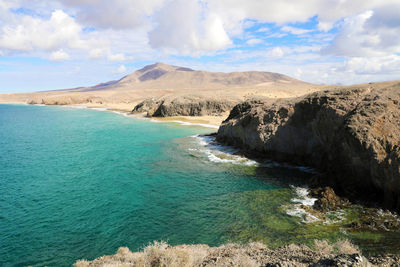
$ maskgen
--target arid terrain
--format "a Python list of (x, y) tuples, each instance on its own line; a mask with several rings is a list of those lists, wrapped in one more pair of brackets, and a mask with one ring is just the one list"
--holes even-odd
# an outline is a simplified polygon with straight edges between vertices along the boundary
[[(210, 72), (169, 65), (161, 63), (154, 63), (134, 72), (116, 81), (107, 82), (91, 87), (85, 87), (61, 90), (12, 94), (0, 94), (0, 103), (20, 103), (54, 105), (83, 105), (89, 107), (100, 107), (129, 112), (133, 110), (135, 106), (146, 99), (146, 104), (139, 109), (137, 113), (149, 113), (155, 117), (187, 116), (186, 120), (210, 123), (219, 125), (233, 106), (246, 99), (257, 97), (281, 98), (294, 97), (320, 90), (322, 86), (306, 83), (278, 73), (252, 71), (227, 73), (217, 72)], [(170, 106), (188, 106), (201, 103), (205, 104), (200, 107), (192, 107), (192, 111), (197, 108), (198, 112), (188, 112), (186, 107), (180, 110), (171, 111)], [(159, 104), (163, 104), (163, 112), (154, 115), (151, 111), (156, 111)], [(197, 116), (193, 120), (192, 116)]]
[(315, 240), (314, 246), (311, 248), (305, 245), (290, 245), (274, 249), (269, 249), (265, 244), (259, 243), (251, 243), (244, 245), (232, 244), (228, 244), (217, 247), (210, 247), (207, 245), (187, 245), (171, 246), (166, 243), (155, 243), (144, 248), (143, 252), (131, 252), (127, 247), (121, 247), (115, 255), (109, 255), (100, 257), (92, 261), (80, 260), (73, 265), (76, 267), (99, 266), (169, 266), (173, 267), (188, 266), (244, 266), (248, 267), (265, 266), (374, 266), (398, 266), (400, 258), (396, 256), (382, 256), (366, 258), (361, 253), (358, 248), (347, 241), (339, 241), (331, 245), (326, 241), (321, 241)]

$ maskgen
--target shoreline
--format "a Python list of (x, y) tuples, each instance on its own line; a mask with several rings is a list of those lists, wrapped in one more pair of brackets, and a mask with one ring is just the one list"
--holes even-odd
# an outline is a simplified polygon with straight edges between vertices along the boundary
[[(147, 119), (154, 122), (170, 122), (179, 123), (185, 125), (196, 125), (186, 121), (178, 121), (175, 119), (180, 118), (186, 119), (183, 117), (162, 118), (159, 121), (158, 118), (149, 118), (145, 116), (142, 114), (130, 114), (130, 113), (123, 110), (114, 109), (110, 108), (98, 107), (90, 107), (82, 105), (58, 105), (56, 106), (69, 108), (86, 109), (91, 109), (101, 111), (108, 111), (119, 114), (125, 116), (134, 117), (143, 119)], [(17, 104), (29, 105), (31, 104), (21, 103), (14, 103)], [(300, 205), (301, 204), (305, 206), (309, 206), (308, 205), (304, 205), (305, 204), (300, 201)], [(37, 105), (40, 106), (52, 106), (50, 105)], [(308, 208), (303, 211), (308, 212)], [(13, 104), (11, 103), (6, 103), (9, 104)], [(202, 126), (204, 125), (199, 125)], [(206, 127), (208, 126), (203, 126)], [(216, 127), (218, 126), (213, 126)], [(203, 245), (198, 245), (201, 246)]]
[(67, 107), (74, 108), (95, 110), (100, 111), (107, 111), (111, 112), (125, 116), (132, 117), (139, 119), (144, 119), (155, 122), (168, 122), (177, 123), (183, 126), (197, 126), (215, 129), (218, 129), (222, 122), (228, 116), (182, 116), (160, 117), (147, 117), (144, 113), (140, 113), (132, 114), (130, 110), (126, 109), (122, 109), (118, 107), (114, 106), (90, 105), (83, 105), (79, 104), (73, 105), (57, 105), (35, 104), (31, 104), (24, 102), (0, 102), (0, 104), (30, 105), (35, 106), (48, 106)]

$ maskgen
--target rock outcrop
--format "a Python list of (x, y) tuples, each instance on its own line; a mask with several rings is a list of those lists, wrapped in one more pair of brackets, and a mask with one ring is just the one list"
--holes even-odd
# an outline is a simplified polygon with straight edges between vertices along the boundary
[(146, 112), (148, 117), (159, 117), (182, 116), (220, 116), (227, 112), (240, 101), (237, 99), (231, 99), (229, 100), (216, 97), (209, 97), (193, 95), (186, 95), (182, 96), (178, 96), (164, 97), (159, 99), (149, 98), (139, 103), (132, 111), (132, 113), (142, 113)]
[(324, 182), (333, 187), (341, 193), (347, 194), (356, 193), (374, 197), (388, 208), (400, 211), (400, 84), (398, 81), (363, 85), (318, 92), (300, 98), (283, 100), (262, 99), (244, 102), (234, 107), (229, 116), (223, 123), (219, 129), (217, 137), (219, 141), (238, 146), (250, 151), (257, 152), (266, 157), (315, 167), (327, 174)]

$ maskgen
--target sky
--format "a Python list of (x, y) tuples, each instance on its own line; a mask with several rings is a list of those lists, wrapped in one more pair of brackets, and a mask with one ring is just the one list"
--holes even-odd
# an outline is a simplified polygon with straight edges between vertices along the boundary
[(400, 79), (400, 0), (140, 0), (0, 0), (0, 92), (18, 92), (46, 90), (87, 86), (118, 79), (146, 65), (159, 62), (202, 70), (226, 72), (256, 70), (282, 73), (304, 81), (321, 84), (350, 84)]

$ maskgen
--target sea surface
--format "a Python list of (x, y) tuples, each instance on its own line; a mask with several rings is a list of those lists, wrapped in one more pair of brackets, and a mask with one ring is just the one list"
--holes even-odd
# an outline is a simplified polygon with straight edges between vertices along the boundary
[(368, 252), (380, 251), (399, 252), (399, 234), (372, 232), (348, 232), (341, 226), (348, 213), (331, 214), (331, 221), (320, 221), (300, 208), (301, 204), (310, 205), (314, 200), (307, 198), (301, 181), (312, 174), (309, 169), (268, 162), (258, 162), (241, 157), (235, 149), (217, 145), (211, 137), (201, 135), (217, 131), (211, 128), (167, 122), (155, 122), (105, 111), (64, 107), (20, 105), (0, 105), (0, 266), (69, 266), (79, 259), (92, 259), (107, 254), (113, 254), (120, 246), (126, 246), (133, 250), (139, 250), (155, 240), (163, 240), (173, 245), (180, 244), (204, 243), (212, 246), (230, 242), (262, 241), (273, 247), (291, 243), (301, 243), (312, 244), (314, 239), (327, 239), (331, 241), (348, 238)]

